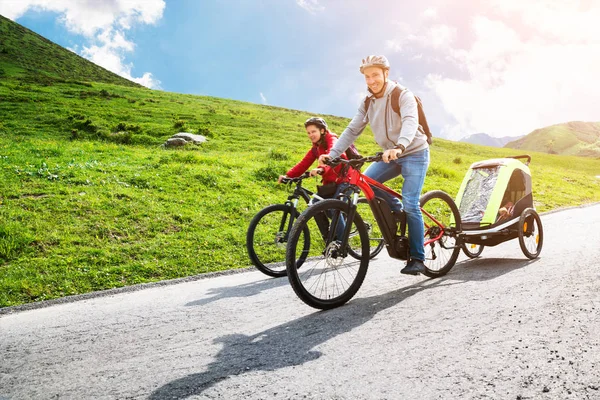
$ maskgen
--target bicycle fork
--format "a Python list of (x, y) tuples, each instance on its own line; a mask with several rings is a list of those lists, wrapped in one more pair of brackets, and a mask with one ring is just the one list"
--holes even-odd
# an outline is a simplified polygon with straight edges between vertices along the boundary
[(278, 232), (283, 233), (283, 237), (277, 238), (279, 243), (287, 243), (295, 218), (295, 212), (298, 202), (298, 198), (288, 199), (285, 204), (289, 207), (289, 221), (285, 227), (287, 220), (287, 216), (285, 212), (282, 216)]
[[(341, 238), (337, 238), (340, 247), (338, 250), (338, 256), (344, 258), (348, 256), (348, 251), (350, 234), (356, 213), (357, 205), (359, 196), (358, 192), (355, 191), (352, 195), (343, 233)], [(341, 211), (336, 211), (332, 217), (329, 231), (326, 243), (333, 243), (338, 230), (338, 224), (344, 223)]]

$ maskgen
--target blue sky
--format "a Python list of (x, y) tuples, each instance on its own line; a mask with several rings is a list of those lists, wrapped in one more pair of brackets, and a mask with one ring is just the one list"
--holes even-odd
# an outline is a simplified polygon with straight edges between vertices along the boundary
[(310, 112), (352, 117), (366, 90), (363, 79), (358, 70), (359, 60), (369, 54), (386, 54), (392, 65), (391, 76), (422, 97), (434, 135), (455, 139), (479, 132), (485, 132), (493, 136), (518, 136), (547, 125), (573, 120), (600, 121), (600, 112), (597, 108), (600, 86), (596, 76), (600, 66), (600, 6), (596, 1), (510, 0), (461, 0), (450, 5), (443, 0), (424, 0), (418, 3), (406, 0), (230, 0), (0, 0), (0, 13), (57, 43), (119, 74), (148, 86), (174, 92), (214, 96), (303, 110)]

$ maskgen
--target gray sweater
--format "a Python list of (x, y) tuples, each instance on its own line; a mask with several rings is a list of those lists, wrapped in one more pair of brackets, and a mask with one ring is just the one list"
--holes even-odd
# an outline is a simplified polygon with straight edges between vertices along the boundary
[[(422, 128), (419, 124), (417, 103), (413, 93), (393, 81), (388, 81), (384, 94), (381, 98), (377, 99), (373, 95), (367, 112), (363, 100), (360, 105), (357, 113), (335, 144), (329, 154), (332, 158), (339, 157), (358, 137), (364, 130), (366, 126), (370, 124), (375, 140), (383, 150), (391, 149), (400, 144), (406, 146), (402, 156), (428, 148), (427, 138)], [(391, 108), (391, 92), (397, 86), (403, 89), (399, 100), (401, 117)]]

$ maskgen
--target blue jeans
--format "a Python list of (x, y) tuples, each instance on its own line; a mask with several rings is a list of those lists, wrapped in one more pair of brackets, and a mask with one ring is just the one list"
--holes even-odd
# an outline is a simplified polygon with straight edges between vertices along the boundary
[(404, 181), (401, 193), (403, 198), (402, 202), (397, 198), (376, 188), (373, 188), (376, 196), (382, 198), (387, 201), (393, 211), (399, 211), (403, 209), (406, 213), (409, 237), (410, 254), (411, 258), (425, 261), (424, 242), (424, 224), (419, 205), (419, 201), (430, 159), (429, 154), (429, 148), (425, 150), (410, 154), (386, 164), (383, 161), (371, 164), (363, 174), (381, 183), (383, 183), (402, 174)]

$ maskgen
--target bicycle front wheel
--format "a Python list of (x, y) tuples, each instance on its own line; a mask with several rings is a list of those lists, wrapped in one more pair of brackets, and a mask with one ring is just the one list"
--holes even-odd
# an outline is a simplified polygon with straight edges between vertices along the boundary
[[(351, 299), (362, 285), (367, 271), (369, 260), (369, 238), (367, 230), (360, 215), (356, 212), (353, 221), (348, 221), (348, 211), (350, 206), (346, 202), (334, 199), (319, 201), (304, 211), (293, 226), (287, 246), (286, 262), (288, 278), (297, 296), (310, 306), (319, 309), (331, 309), (342, 305)], [(350, 231), (358, 234), (349, 237), (347, 246), (355, 249), (359, 248), (362, 255), (356, 260), (341, 248), (341, 238), (337, 237), (347, 222), (352, 224)], [(306, 229), (312, 232), (310, 251), (302, 269), (298, 269), (297, 261), (302, 252), (301, 236)], [(332, 220), (332, 227), (322, 223), (328, 219)]]
[(456, 262), (461, 248), (457, 235), (461, 228), (461, 221), (459, 211), (453, 199), (446, 193), (442, 191), (431, 191), (423, 195), (420, 200), (425, 228), (425, 262), (426, 268), (424, 275), (434, 278), (447, 274)]
[[(246, 237), (246, 245), (249, 257), (258, 270), (269, 276), (276, 277), (286, 276), (286, 248), (292, 224), (299, 214), (295, 208), (284, 204), (275, 204), (267, 207), (257, 213), (250, 223)], [(307, 228), (302, 230), (297, 240), (302, 251), (300, 252), (296, 261), (296, 267), (300, 267), (308, 255), (310, 244), (310, 236)]]
[[(366, 198), (363, 197), (358, 199), (357, 208), (357, 213), (359, 213), (368, 232), (370, 245), (369, 258), (372, 259), (378, 255), (385, 246), (385, 242), (383, 236), (375, 219), (369, 204)], [(350, 255), (357, 259), (361, 259), (361, 252), (360, 248), (349, 248)], [(349, 234), (353, 235), (357, 234), (357, 232), (352, 232)]]

